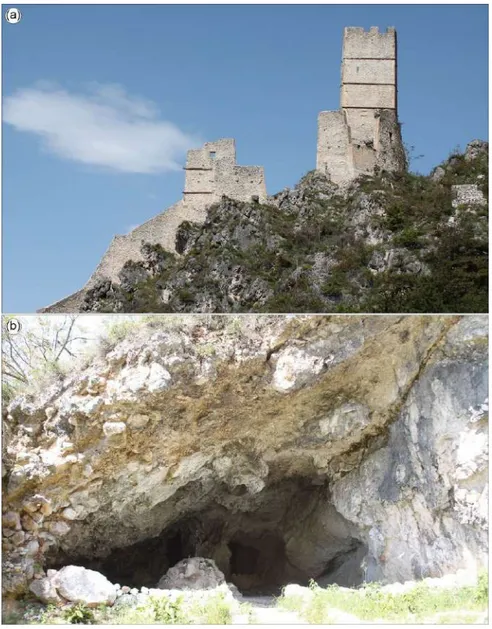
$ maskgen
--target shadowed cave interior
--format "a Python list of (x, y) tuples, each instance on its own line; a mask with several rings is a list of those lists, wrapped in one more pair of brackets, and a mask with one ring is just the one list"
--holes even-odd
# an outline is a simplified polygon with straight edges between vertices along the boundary
[(326, 487), (309, 484), (303, 479), (299, 481), (289, 480), (264, 490), (255, 496), (238, 496), (236, 492), (230, 493), (228, 507), (213, 501), (200, 510), (185, 516), (161, 531), (158, 535), (121, 548), (114, 548), (103, 557), (89, 557), (78, 554), (76, 548), (58, 552), (49, 562), (48, 568), (60, 568), (71, 563), (102, 572), (111, 582), (134, 587), (155, 587), (167, 570), (183, 559), (198, 556), (213, 559), (224, 574), (227, 582), (232, 582), (245, 595), (277, 595), (283, 586), (291, 582), (306, 585), (314, 578), (320, 585), (336, 584), (352, 588), (364, 582), (364, 574), (361, 565), (368, 551), (359, 532), (338, 513), (329, 501)]

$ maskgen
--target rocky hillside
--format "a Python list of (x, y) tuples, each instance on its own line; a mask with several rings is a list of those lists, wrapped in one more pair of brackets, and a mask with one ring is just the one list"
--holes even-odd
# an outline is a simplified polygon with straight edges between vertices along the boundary
[(129, 261), (119, 274), (120, 284), (102, 280), (86, 294), (82, 310), (106, 312), (461, 312), (486, 312), (488, 305), (488, 143), (477, 140), (468, 145), (465, 153), (453, 155), (429, 176), (381, 173), (373, 177), (362, 178), (347, 188), (337, 187), (317, 172), (308, 173), (293, 190), (287, 189), (269, 198), (266, 204), (237, 202), (227, 198), (210, 208), (205, 225), (183, 223), (176, 237), (178, 256), (167, 253), (158, 246), (143, 245), (144, 262)]
[(43, 579), (48, 571), (73, 565), (99, 571), (112, 582), (135, 588), (154, 587), (169, 568), (187, 556), (212, 559), (226, 577), (243, 592), (275, 592), (286, 583), (307, 584), (312, 577), (322, 584), (357, 585), (365, 581), (404, 581), (487, 565), (487, 441), (487, 316), (288, 317), (280, 315), (270, 317), (160, 318), (133, 327), (122, 341), (103, 345), (87, 365), (37, 394), (17, 398), (4, 410), (3, 587), (5, 596), (23, 596), (35, 580)]

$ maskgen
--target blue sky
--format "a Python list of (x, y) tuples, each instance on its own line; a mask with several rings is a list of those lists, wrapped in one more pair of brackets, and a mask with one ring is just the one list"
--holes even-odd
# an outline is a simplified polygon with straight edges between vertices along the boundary
[(342, 33), (344, 26), (395, 26), (398, 32), (399, 112), (405, 142), (421, 156), (412, 168), (426, 173), (453, 150), (475, 138), (488, 139), (488, 7), (484, 5), (19, 5), (23, 20), (16, 26), (3, 21), (3, 312), (32, 312), (83, 287), (115, 234), (124, 234), (181, 198), (185, 150), (199, 143), (225, 137), (236, 138), (238, 164), (264, 166), (269, 194), (295, 184), (303, 174), (315, 167), (318, 111), (338, 108)]

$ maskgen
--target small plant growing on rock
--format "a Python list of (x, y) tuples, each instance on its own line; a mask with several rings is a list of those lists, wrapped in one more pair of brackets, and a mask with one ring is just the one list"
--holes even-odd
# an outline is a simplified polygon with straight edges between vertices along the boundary
[(95, 624), (96, 620), (93, 611), (86, 606), (80, 603), (79, 603), (72, 606), (63, 612), (63, 616), (64, 620), (70, 624)]
[(187, 624), (187, 620), (186, 615), (183, 609), (183, 601), (182, 597), (179, 597), (174, 601), (166, 597), (151, 597), (148, 599), (153, 610), (156, 622), (163, 624)]

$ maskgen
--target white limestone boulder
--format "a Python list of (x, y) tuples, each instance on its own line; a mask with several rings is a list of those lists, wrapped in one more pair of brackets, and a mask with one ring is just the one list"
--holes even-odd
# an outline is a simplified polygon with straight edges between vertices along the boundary
[(117, 589), (105, 576), (96, 571), (90, 570), (80, 566), (66, 566), (56, 573), (51, 582), (61, 596), (71, 602), (76, 603), (82, 603), (90, 607), (102, 604), (113, 605), (116, 598)]

